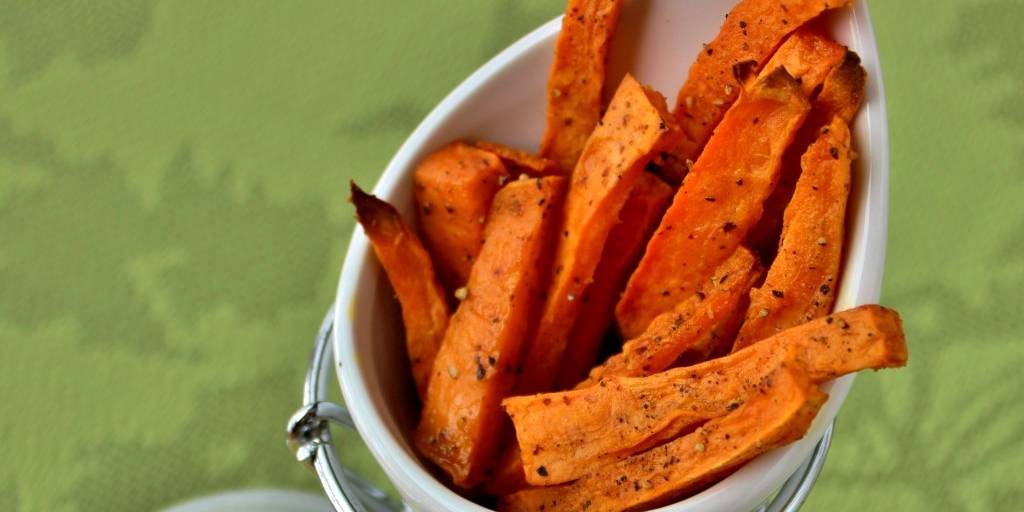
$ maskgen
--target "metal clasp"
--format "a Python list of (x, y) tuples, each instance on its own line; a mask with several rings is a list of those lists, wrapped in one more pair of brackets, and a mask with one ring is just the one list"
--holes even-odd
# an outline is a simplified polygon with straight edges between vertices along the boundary
[(316, 453), (319, 446), (330, 444), (329, 422), (333, 422), (339, 425), (354, 429), (354, 424), (346, 408), (332, 402), (320, 401), (304, 405), (291, 417), (287, 425), (287, 443), (299, 462), (303, 462), (312, 469), (315, 462)]

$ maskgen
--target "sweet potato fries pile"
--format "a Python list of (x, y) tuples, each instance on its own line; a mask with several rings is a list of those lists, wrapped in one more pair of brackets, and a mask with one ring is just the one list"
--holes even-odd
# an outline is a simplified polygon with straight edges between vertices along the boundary
[(849, 0), (741, 0), (729, 14), (718, 35), (697, 54), (671, 109), (662, 95), (627, 74), (604, 103), (607, 60), (623, 0), (569, 0), (548, 83), (546, 129), (538, 155), (486, 141), (455, 141), (424, 158), (413, 173), (416, 219), (402, 219), (396, 209), (352, 184), (352, 203), (400, 303), (409, 359), (422, 410), (412, 441), (419, 452), (458, 491), (506, 510), (641, 510), (677, 501), (721, 479), (759, 454), (802, 438), (827, 397), (818, 386), (836, 377), (862, 370), (904, 366), (909, 356), (897, 313), (874, 304), (833, 312), (839, 291), (847, 211), (855, 154), (850, 127), (864, 97), (865, 77), (857, 56), (813, 27), (813, 20), (825, 11), (847, 7)]

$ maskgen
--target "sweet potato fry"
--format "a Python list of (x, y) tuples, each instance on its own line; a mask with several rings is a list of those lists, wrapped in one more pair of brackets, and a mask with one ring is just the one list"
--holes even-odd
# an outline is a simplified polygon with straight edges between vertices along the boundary
[(843, 61), (847, 49), (838, 43), (811, 29), (801, 28), (791, 34), (779, 48), (760, 72), (760, 77), (766, 76), (779, 67), (783, 68), (800, 83), (805, 94), (808, 98), (812, 98), (818, 86), (822, 84), (828, 74)]
[(726, 112), (737, 98), (747, 76), (760, 70), (780, 45), (785, 37), (805, 23), (827, 10), (847, 6), (851, 0), (798, 0), (787, 2), (781, 9), (777, 0), (742, 0), (730, 12), (715, 39), (705, 46), (690, 69), (686, 81), (678, 93), (674, 113), (686, 135), (681, 144), (672, 151), (676, 162), (684, 162), (687, 158), (695, 161)]
[(449, 319), (449, 310), (443, 290), (435, 275), (431, 258), (413, 230), (403, 222), (397, 210), (389, 204), (365, 192), (351, 181), (351, 201), (355, 206), (358, 221), (362, 226), (399, 300), (405, 329), (406, 347), (414, 380), (421, 399), (426, 391), (434, 359), (441, 344)]
[(503, 404), (513, 421), (522, 455), (526, 478), (530, 483), (547, 485), (570, 481), (607, 464), (672, 438), (703, 421), (723, 415), (747, 399), (751, 391), (783, 357), (795, 356), (814, 382), (820, 383), (838, 376), (868, 368), (879, 369), (906, 365), (907, 352), (900, 319), (894, 311), (878, 306), (862, 306), (792, 328), (730, 355), (693, 366), (673, 369), (642, 378), (612, 377), (601, 380), (598, 385), (578, 390), (508, 398)]
[(450, 291), (464, 285), (482, 245), (486, 218), (493, 199), (499, 188), (510, 176), (499, 157), (489, 152), (461, 142), (455, 142), (431, 154), (420, 163), (414, 172), (415, 194), (419, 224), (426, 244), (431, 253), (442, 282)]
[(846, 205), (849, 196), (851, 175), (851, 147), (850, 132), (845, 121), (837, 116), (802, 157), (802, 170), (793, 195), (785, 212), (779, 252), (771, 266), (763, 286), (750, 292), (750, 305), (734, 346), (735, 351), (783, 330), (828, 314), (833, 304), (842, 254)]
[(851, 51), (847, 51), (841, 64), (830, 72), (824, 81), (822, 89), (815, 100), (814, 107), (810, 116), (810, 121), (819, 128), (831, 122), (834, 117), (839, 117), (849, 124), (859, 109), (864, 99), (866, 82), (866, 72), (861, 65), (859, 56)]
[(727, 323), (734, 315), (743, 298), (761, 275), (762, 269), (756, 257), (747, 249), (740, 247), (732, 256), (716, 269), (714, 275), (702, 284), (701, 288), (693, 295), (679, 303), (675, 308), (656, 317), (641, 336), (625, 342), (621, 353), (611, 357), (605, 363), (591, 371), (587, 379), (576, 384), (575, 388), (580, 389), (597, 384), (600, 379), (620, 376), (637, 377), (649, 375), (667, 369), (688, 351), (694, 349), (710, 351), (710, 347), (701, 347), (712, 342), (709, 338), (717, 336), (715, 327)]
[(550, 159), (531, 154), (525, 151), (486, 141), (477, 141), (474, 146), (492, 153), (500, 158), (507, 170), (515, 174), (527, 174), (534, 177), (538, 177), (561, 174), (556, 162)]
[(729, 320), (741, 300), (745, 290), (750, 290), (762, 273), (762, 269), (756, 257), (745, 248), (740, 247), (719, 267), (700, 291), (682, 302), (671, 311), (655, 318), (642, 335), (624, 344), (623, 353), (628, 376), (642, 376), (656, 373), (668, 368), (688, 350), (698, 348), (698, 344), (709, 344), (708, 337), (714, 335), (713, 327)]
[(546, 128), (541, 144), (540, 155), (554, 159), (564, 172), (572, 171), (591, 133), (597, 125), (602, 115), (602, 91), (606, 78), (607, 55), (624, 0), (569, 0), (556, 45), (554, 61), (548, 78)]
[(744, 463), (773, 448), (787, 444), (803, 437), (827, 396), (816, 387), (798, 365), (791, 364), (780, 367), (757, 386), (758, 390), (750, 400), (724, 416), (711, 420), (693, 432), (660, 446), (605, 467), (597, 468), (576, 482), (559, 486), (524, 489), (503, 500), (501, 510), (516, 511), (556, 510), (563, 511), (614, 511), (646, 509), (678, 499), (724, 477)]
[(600, 126), (594, 130), (573, 172), (567, 196), (563, 223), (559, 233), (551, 283), (536, 333), (527, 351), (517, 389), (521, 393), (547, 390), (554, 382), (565, 351), (569, 332), (578, 316), (584, 293), (592, 281), (609, 233), (618, 222), (620, 210), (651, 157), (673, 142), (679, 133), (665, 107), (664, 99), (656, 92), (641, 85), (631, 75), (626, 75), (612, 100)]
[(716, 267), (735, 251), (761, 215), (763, 202), (775, 186), (783, 153), (808, 112), (809, 104), (799, 85), (783, 68), (755, 82), (727, 114), (676, 195), (616, 307), (616, 315), (621, 332), (628, 338), (638, 336), (656, 316), (674, 307), (681, 299), (696, 292), (700, 283), (709, 278)]
[(611, 230), (592, 283), (584, 293), (580, 314), (569, 336), (556, 387), (565, 389), (573, 386), (583, 379), (594, 364), (604, 335), (611, 324), (615, 302), (628, 277), (628, 272), (636, 263), (669, 203), (674, 189), (652, 174), (643, 172), (622, 209), (619, 223)]
[(517, 181), (503, 188), (495, 197), (487, 225), (486, 240), (469, 278), (467, 295), (454, 314), (434, 363), (420, 422), (413, 439), (418, 450), (448, 473), (456, 485), (469, 488), (479, 482), (495, 457), (504, 423), (500, 403), (512, 388), (528, 328), (534, 322), (540, 302), (544, 269), (565, 188), (565, 179), (560, 176)]
[(793, 195), (797, 180), (800, 176), (801, 158), (811, 143), (817, 140), (821, 129), (838, 117), (849, 123), (859, 108), (863, 98), (866, 74), (860, 63), (859, 58), (855, 53), (847, 51), (841, 63), (833, 68), (824, 79), (821, 91), (813, 102), (811, 112), (784, 156), (778, 184), (764, 204), (764, 212), (761, 219), (748, 236), (746, 243), (768, 262), (773, 260), (777, 250), (785, 209)]

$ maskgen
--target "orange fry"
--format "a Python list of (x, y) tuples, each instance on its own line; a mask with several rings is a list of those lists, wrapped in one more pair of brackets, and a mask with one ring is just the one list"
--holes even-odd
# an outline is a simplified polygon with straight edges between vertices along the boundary
[(716, 327), (729, 322), (736, 314), (740, 303), (762, 273), (762, 269), (756, 257), (748, 250), (741, 247), (734, 254), (715, 270), (714, 275), (702, 285), (699, 291), (681, 302), (674, 309), (657, 316), (640, 336), (626, 342), (621, 353), (611, 357), (602, 365), (592, 370), (588, 379), (577, 384), (574, 388), (579, 389), (597, 384), (600, 379), (616, 376), (645, 376), (665, 370), (691, 350), (708, 350), (704, 345), (711, 343), (709, 339), (717, 336)]
[(845, 121), (837, 116), (802, 157), (802, 171), (791, 200), (785, 211), (781, 242), (778, 255), (771, 266), (763, 286), (751, 291), (748, 311), (735, 343), (735, 351), (783, 330), (828, 314), (834, 301), (845, 233), (844, 222), (851, 177), (851, 146), (850, 133)]
[(568, 335), (579, 314), (584, 294), (592, 282), (610, 231), (619, 222), (619, 213), (647, 163), (660, 151), (673, 142), (678, 134), (660, 95), (638, 83), (632, 76), (626, 75), (612, 100), (600, 126), (594, 130), (573, 172), (566, 199), (563, 223), (559, 233), (551, 280), (546, 300), (536, 332), (526, 354), (517, 391), (524, 392), (547, 390), (555, 382), (568, 341)]
[(602, 113), (602, 91), (606, 78), (606, 67), (608, 52), (622, 8), (623, 0), (569, 0), (556, 45), (554, 61), (548, 78), (546, 127), (539, 154), (554, 160), (564, 172), (572, 171), (591, 133), (597, 125)]
[(556, 385), (560, 388), (572, 387), (585, 377), (595, 362), (602, 339), (612, 322), (615, 302), (628, 277), (628, 273), (642, 254), (643, 250), (669, 203), (674, 190), (651, 173), (643, 173), (622, 210), (619, 223), (611, 230), (600, 261), (594, 275), (594, 281), (584, 293), (582, 309), (570, 334)]
[(406, 347), (415, 384), (421, 399), (425, 395), (434, 359), (441, 344), (449, 319), (449, 311), (443, 290), (435, 275), (432, 261), (415, 232), (404, 223), (396, 209), (389, 204), (367, 193), (351, 182), (351, 202), (355, 205), (357, 217), (390, 281), (401, 306), (402, 318), (405, 329)]
[(565, 179), (560, 176), (517, 181), (503, 188), (495, 197), (487, 225), (486, 240), (469, 277), (468, 291), (452, 318), (435, 361), (420, 420), (414, 439), (417, 449), (450, 475), (455, 485), (467, 488), (480, 482), (496, 456), (505, 419), (499, 404), (512, 388), (529, 326), (534, 322), (552, 236), (565, 187)]
[(492, 153), (461, 142), (455, 142), (444, 147), (425, 158), (415, 170), (414, 177), (418, 219), (427, 246), (430, 250), (442, 282), (451, 290), (464, 285), (482, 245), (486, 218), (492, 201), (499, 188), (510, 176), (500, 159)]

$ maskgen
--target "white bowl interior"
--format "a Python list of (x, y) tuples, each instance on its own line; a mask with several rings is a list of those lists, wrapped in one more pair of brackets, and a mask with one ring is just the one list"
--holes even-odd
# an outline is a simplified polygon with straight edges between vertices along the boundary
[[(416, 414), (396, 301), (362, 231), (355, 230), (343, 268), (337, 296), (335, 346), (343, 394), (364, 439), (407, 503), (416, 510), (485, 510), (447, 488), (432, 476), (432, 470), (416, 455), (409, 440)], [(412, 171), (420, 158), (455, 138), (483, 139), (534, 150), (543, 132), (545, 84), (560, 20), (555, 19), (517, 42), (475, 72), (432, 111), (395, 155), (373, 191), (394, 204), (412, 221)], [(884, 94), (874, 36), (864, 1), (857, 1), (855, 7), (827, 15), (822, 24), (834, 38), (858, 52), (869, 75), (866, 102), (853, 125), (854, 144), (861, 157), (856, 161), (849, 209), (846, 252), (836, 305), (837, 310), (878, 301), (884, 264), (887, 216), (888, 144)], [(734, 0), (628, 0), (612, 51), (610, 86), (614, 87), (626, 71), (659, 90), (672, 101), (702, 43), (713, 38)], [(764, 455), (714, 486), (682, 502), (659, 509), (664, 511), (749, 510), (777, 490), (807, 457), (836, 414), (854, 379), (849, 375), (823, 386), (831, 395), (805, 439)]]

